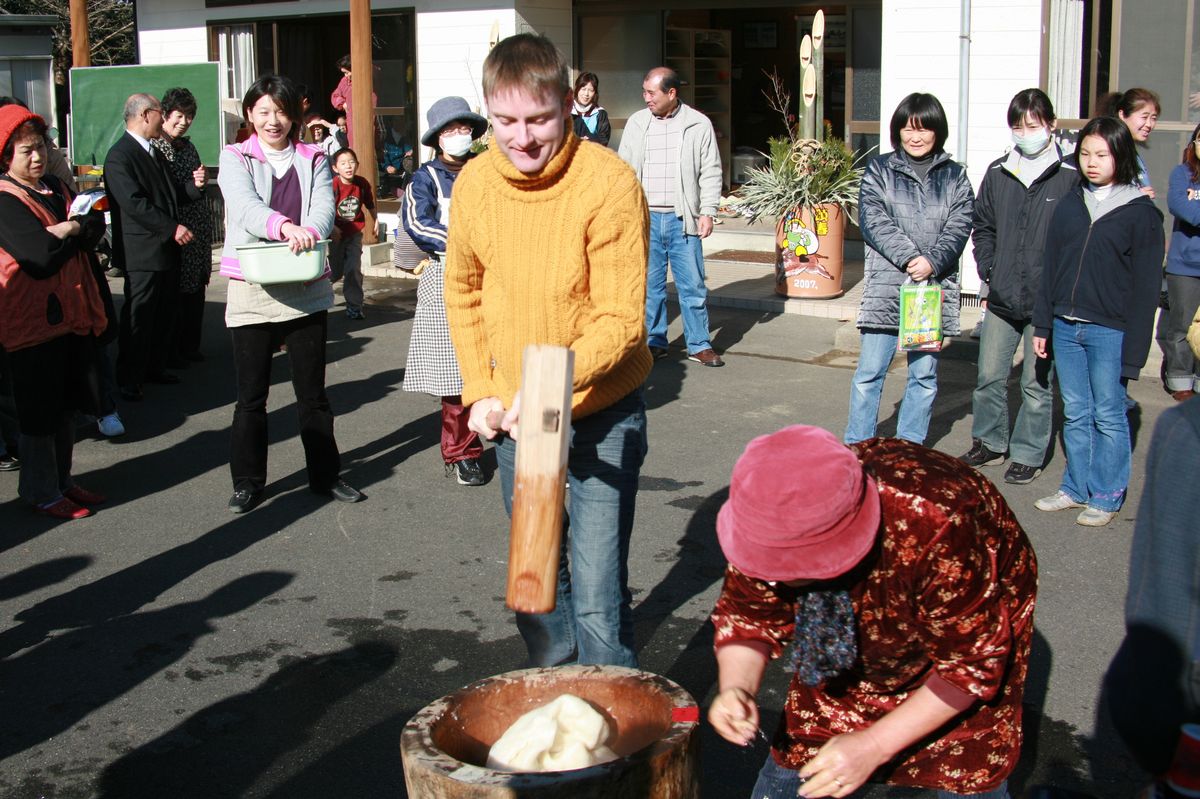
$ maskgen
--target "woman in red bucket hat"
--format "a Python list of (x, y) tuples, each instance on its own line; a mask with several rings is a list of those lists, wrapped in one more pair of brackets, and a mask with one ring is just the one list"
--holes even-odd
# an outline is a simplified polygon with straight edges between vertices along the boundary
[(846, 447), (832, 434), (814, 427), (793, 426), (751, 441), (733, 469), (729, 498), (717, 517), (718, 538), (730, 565), (713, 616), (720, 689), (708, 716), (719, 735), (736, 744), (749, 744), (758, 731), (757, 692), (768, 660), (781, 655), (790, 642), (794, 669), (781, 723), (752, 795), (756, 799), (851, 795), (869, 781), (936, 790), (939, 796), (1008, 797), (1006, 780), (1017, 762), (1021, 744), (1021, 700), (1032, 636), (1037, 577), (1035, 553), (998, 489), (972, 469), (946, 455), (903, 440), (875, 438)]

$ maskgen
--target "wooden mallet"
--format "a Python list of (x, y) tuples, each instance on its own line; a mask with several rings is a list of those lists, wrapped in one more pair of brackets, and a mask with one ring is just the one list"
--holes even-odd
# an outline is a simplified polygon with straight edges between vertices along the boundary
[(562, 530), (570, 426), (574, 353), (567, 348), (547, 345), (528, 345), (524, 351), (520, 397), (520, 413), (514, 475), (507, 593), (507, 605), (515, 611), (530, 613), (547, 613), (555, 608)]

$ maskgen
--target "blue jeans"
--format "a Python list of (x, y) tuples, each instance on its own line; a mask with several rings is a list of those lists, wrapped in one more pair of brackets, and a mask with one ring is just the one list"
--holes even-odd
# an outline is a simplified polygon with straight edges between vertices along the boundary
[[(565, 521), (555, 610), (545, 614), (517, 613), (517, 624), (528, 650), (530, 667), (552, 666), (570, 662), (638, 667), (633, 645), (632, 597), (628, 587), (628, 557), (640, 468), (647, 451), (645, 404), (640, 388), (605, 409), (573, 422), (568, 460), (568, 517)], [(496, 451), (506, 512), (511, 517), (516, 442), (504, 435), (497, 440)]]
[[(1033, 329), (1031, 321), (1013, 322), (990, 312), (984, 315), (979, 348), (977, 381), (973, 396), (972, 436), (994, 452), (1009, 453), (1015, 462), (1039, 468), (1043, 465), (1052, 433), (1052, 361), (1037, 358), (1032, 347)], [(1018, 345), (1023, 345), (1024, 354), (1021, 377), (1022, 402), (1010, 438), (1009, 429), (1008, 379), (1012, 369), (1012, 361)]]
[(1125, 404), (1126, 393), (1121, 383), (1123, 332), (1096, 324), (1075, 322), (1055, 317), (1053, 325), (1052, 343), (1065, 415), (1063, 436), (1067, 463), (1060, 488), (1074, 500), (1106, 512), (1119, 510), (1123, 502), (1130, 475), (1131, 447)]
[[(751, 794), (752, 799), (795, 799), (802, 785), (798, 771), (779, 766), (769, 753)], [(971, 799), (1009, 799), (1006, 781), (994, 789), (983, 793), (971, 794), (961, 794), (939, 789), (936, 793), (938, 799), (959, 799), (959, 797), (971, 797)], [(899, 797), (920, 796), (925, 790), (898, 786), (893, 786), (887, 790), (887, 795)], [(852, 799), (866, 794), (872, 783), (868, 783), (857, 791), (849, 795), (848, 799)]]
[(680, 306), (687, 351), (691, 354), (711, 348), (702, 245), (699, 236), (685, 234), (682, 220), (672, 212), (652, 212), (650, 214), (650, 235), (647, 290), (646, 297), (646, 320), (649, 346), (666, 348), (668, 323), (666, 304), (667, 267), (669, 261)]
[[(886, 375), (897, 350), (898, 336), (894, 330), (862, 329), (859, 362), (852, 381), (848, 423), (843, 439), (847, 445), (874, 437), (877, 425), (880, 400)], [(932, 406), (937, 393), (937, 374), (938, 352), (907, 352), (908, 376), (904, 397), (901, 404), (896, 437), (920, 444), (924, 443), (932, 413)]]

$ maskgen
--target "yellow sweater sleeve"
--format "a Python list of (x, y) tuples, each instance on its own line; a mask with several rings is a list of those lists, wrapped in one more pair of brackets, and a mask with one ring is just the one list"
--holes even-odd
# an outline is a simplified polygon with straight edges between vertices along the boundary
[(644, 193), (631, 170), (609, 195), (608, 199), (590, 227), (587, 242), (588, 270), (591, 302), (582, 334), (571, 346), (575, 354), (574, 388), (577, 392), (612, 374), (630, 355), (646, 348), (645, 309), (647, 270), (649, 217)]

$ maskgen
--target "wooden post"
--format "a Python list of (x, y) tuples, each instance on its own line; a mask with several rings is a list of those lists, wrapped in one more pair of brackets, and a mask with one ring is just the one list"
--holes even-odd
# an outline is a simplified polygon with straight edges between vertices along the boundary
[(566, 348), (546, 345), (528, 345), (523, 355), (519, 429), (515, 462), (507, 592), (507, 605), (514, 610), (529, 613), (547, 613), (555, 608), (562, 529), (571, 410), (574, 353)]
[(69, 4), (72, 48), (72, 66), (78, 68), (91, 66), (90, 53), (90, 47), (86, 0), (70, 0)]
[(825, 31), (825, 22), (823, 10), (818, 10), (815, 15), (812, 30), (812, 64), (815, 75), (814, 104), (815, 138), (820, 141), (824, 141), (825, 135), (824, 100), (825, 87), (824, 66), (824, 54), (823, 43)]
[[(359, 174), (368, 181), (377, 198), (378, 169), (374, 120), (375, 110), (372, 100), (374, 69), (372, 52), (371, 11), (370, 0), (350, 0), (351, 71), (353, 118), (346, 120), (352, 129), (359, 166)], [(378, 243), (376, 216), (368, 209), (364, 208), (365, 221), (364, 234), (364, 245)]]

